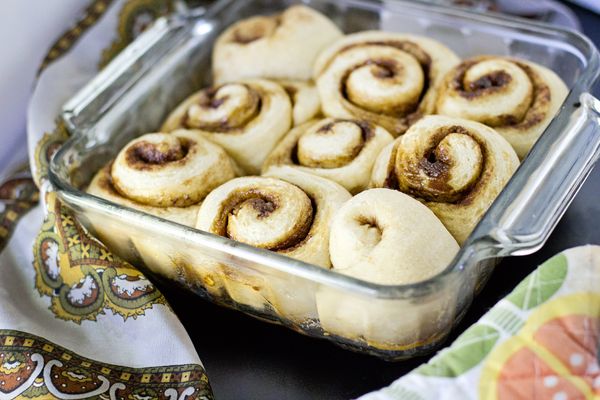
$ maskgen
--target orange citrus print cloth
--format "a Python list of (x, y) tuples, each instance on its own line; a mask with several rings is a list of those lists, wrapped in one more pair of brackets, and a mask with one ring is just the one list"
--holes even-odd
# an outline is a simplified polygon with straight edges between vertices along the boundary
[(583, 246), (560, 253), (540, 266), (447, 348), (442, 350), (428, 362), (386, 388), (363, 396), (360, 400), (547, 400), (600, 400), (600, 246)]
[[(534, 335), (535, 341), (545, 350), (549, 352), (555, 363), (559, 363), (573, 375), (581, 378), (591, 389), (596, 396), (600, 395), (600, 368), (598, 360), (598, 345), (600, 326), (600, 319), (581, 315), (572, 315), (555, 319), (542, 326)], [(503, 367), (500, 374), (498, 385), (498, 399), (505, 400), (554, 399), (558, 400), (577, 399), (587, 398), (575, 385), (561, 375), (550, 366), (531, 349), (525, 347), (516, 352)]]

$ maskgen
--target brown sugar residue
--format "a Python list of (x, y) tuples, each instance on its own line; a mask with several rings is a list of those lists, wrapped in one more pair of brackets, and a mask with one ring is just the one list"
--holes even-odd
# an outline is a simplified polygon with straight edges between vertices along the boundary
[[(449, 168), (449, 164), (447, 158), (436, 154), (435, 152), (431, 152), (428, 156), (424, 157), (419, 161), (418, 165), (419, 169), (423, 171), (429, 178), (434, 178), (434, 182), (439, 179), (443, 178), (447, 175)], [(443, 150), (438, 150), (437, 153), (444, 153)]]
[(248, 201), (251, 206), (258, 212), (258, 218), (261, 219), (268, 217), (271, 213), (277, 209), (277, 205), (273, 202), (260, 198), (253, 198)]
[(495, 71), (487, 74), (470, 83), (465, 88), (464, 83), (465, 76), (468, 70), (479, 62), (479, 60), (473, 60), (464, 62), (458, 66), (451, 82), (451, 87), (462, 97), (468, 100), (472, 100), (502, 90), (512, 81), (512, 76), (501, 70)]
[(133, 166), (142, 167), (145, 165), (160, 165), (180, 160), (185, 157), (186, 151), (185, 146), (180, 146), (164, 149), (159, 145), (145, 141), (140, 141), (126, 150), (125, 158), (128, 165)]
[(495, 87), (502, 87), (507, 85), (512, 81), (512, 77), (507, 73), (503, 71), (496, 71), (481, 77), (468, 85), (470, 90), (473, 91), (483, 90)]
[[(528, 130), (539, 124), (547, 117), (551, 100), (551, 91), (547, 84), (532, 67), (523, 62), (508, 58), (507, 60), (515, 64), (526, 73), (533, 86), (533, 94), (531, 103), (528, 110), (523, 117), (518, 117), (514, 115), (508, 114), (498, 116), (499, 122), (496, 126), (503, 127), (509, 127), (520, 130)], [(464, 62), (457, 67), (453, 76), (450, 82), (450, 87), (462, 97), (469, 100), (473, 100), (479, 97), (502, 90), (514, 79), (507, 72), (499, 70), (486, 75), (464, 87), (463, 83), (467, 70), (480, 61), (489, 59), (487, 56), (482, 58), (476, 59)]]

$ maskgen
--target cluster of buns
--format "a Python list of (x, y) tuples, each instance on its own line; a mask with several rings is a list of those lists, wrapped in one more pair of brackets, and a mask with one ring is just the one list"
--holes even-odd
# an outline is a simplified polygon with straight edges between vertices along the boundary
[[(374, 31), (344, 35), (327, 17), (305, 6), (294, 6), (277, 15), (253, 17), (230, 26), (216, 41), (213, 54), (214, 85), (191, 95), (170, 114), (158, 133), (145, 134), (126, 145), (114, 160), (97, 174), (87, 190), (91, 193), (200, 230), (266, 249), (365, 281), (387, 285), (409, 284), (432, 278), (447, 267), (467, 238), (561, 105), (568, 89), (554, 72), (530, 62), (502, 56), (481, 56), (461, 61), (450, 49), (435, 40), (414, 35)], [(294, 320), (318, 319), (324, 328), (334, 334), (361, 338), (383, 348), (398, 342), (398, 329), (381, 328), (381, 318), (363, 318), (359, 325), (351, 316), (379, 314), (372, 304), (353, 302), (327, 290), (303, 296), (307, 282), (274, 275), (269, 283), (257, 274), (240, 271), (199, 255), (198, 259), (185, 261), (186, 274), (200, 281), (214, 296), (226, 291), (234, 301), (254, 308), (273, 307), (285, 317)]]

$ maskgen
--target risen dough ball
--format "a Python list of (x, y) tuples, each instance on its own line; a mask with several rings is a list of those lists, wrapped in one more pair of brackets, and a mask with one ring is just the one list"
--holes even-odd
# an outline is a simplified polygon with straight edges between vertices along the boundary
[(275, 145), (288, 131), (292, 124), (292, 106), (290, 98), (284, 89), (277, 83), (265, 80), (255, 79), (205, 88), (191, 95), (169, 114), (162, 127), (162, 131), (169, 132), (183, 127), (198, 132), (211, 141), (223, 147), (242, 169), (247, 174), (255, 174), (259, 172), (264, 160)]
[(252, 17), (235, 23), (221, 34), (215, 44), (213, 55), (213, 70), (215, 83), (219, 84), (249, 78), (290, 79), (305, 80), (310, 79), (313, 64), (320, 51), (325, 47), (342, 36), (341, 31), (324, 15), (306, 6), (296, 5), (277, 15)]
[[(334, 217), (331, 228), (330, 250), (334, 271), (366, 281), (384, 285), (400, 285), (416, 283), (438, 275), (450, 264), (459, 249), (458, 244), (431, 211), (417, 201), (402, 193), (387, 189), (372, 189), (360, 193), (344, 204)], [(450, 323), (448, 319), (453, 316), (453, 301), (444, 290), (420, 298), (416, 301), (399, 298), (381, 299), (323, 285), (317, 295), (317, 306), (321, 325), (327, 333), (349, 339), (362, 344), (388, 350), (405, 350), (439, 340), (439, 336)]]
[(425, 206), (409, 196), (399, 192), (387, 189), (372, 189), (360, 193), (344, 204), (336, 214), (332, 222), (330, 240), (330, 253), (334, 271), (360, 279), (380, 284), (393, 285), (413, 283), (427, 279), (437, 274), (449, 265), (459, 248), (456, 242), (437, 217)]

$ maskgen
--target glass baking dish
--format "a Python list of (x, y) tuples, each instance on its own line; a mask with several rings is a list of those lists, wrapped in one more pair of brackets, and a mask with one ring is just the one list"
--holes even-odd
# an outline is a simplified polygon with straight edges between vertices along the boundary
[(64, 106), (62, 116), (72, 136), (52, 159), (50, 174), (52, 186), (81, 223), (103, 241), (115, 253), (157, 277), (167, 278), (210, 300), (312, 336), (326, 338), (344, 347), (394, 361), (426, 353), (437, 346), (457, 323), (502, 256), (528, 254), (541, 248), (595, 163), (600, 151), (600, 102), (587, 93), (599, 74), (599, 55), (590, 40), (575, 32), (527, 21), (473, 13), (464, 10), (399, 1), (349, 0), (311, 0), (303, 2), (325, 13), (346, 32), (375, 29), (423, 34), (442, 41), (462, 57), (485, 53), (518, 56), (550, 67), (564, 79), (571, 91), (563, 107), (452, 262), (441, 274), (421, 283), (391, 286), (369, 283), (274, 253), (170, 222), (87, 194), (83, 190), (95, 172), (116, 155), (122, 146), (137, 135), (157, 130), (167, 113), (192, 92), (210, 83), (210, 57), (212, 43), (221, 31), (239, 18), (280, 11), (295, 1), (277, 0), (221, 0), (207, 10), (183, 10), (154, 24)]

